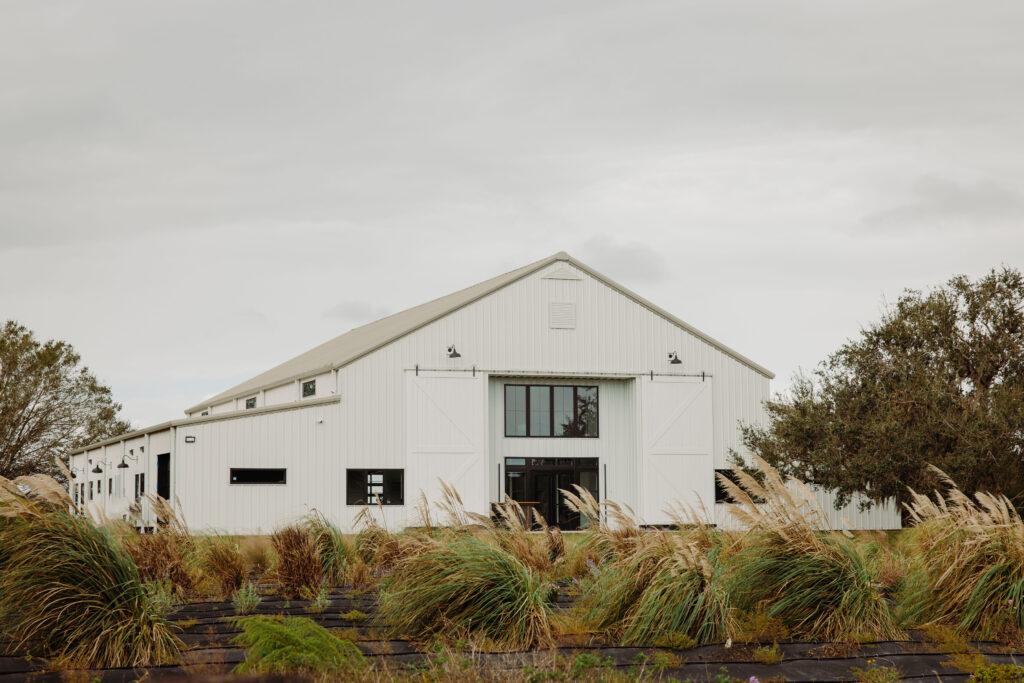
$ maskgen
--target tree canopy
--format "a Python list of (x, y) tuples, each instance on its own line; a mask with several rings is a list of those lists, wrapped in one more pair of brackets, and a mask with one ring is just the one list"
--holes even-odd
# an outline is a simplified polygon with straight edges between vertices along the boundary
[(8, 478), (37, 473), (57, 474), (54, 457), (65, 459), (74, 448), (130, 431), (130, 424), (117, 416), (122, 406), (113, 400), (110, 389), (100, 383), (80, 361), (80, 357), (68, 343), (54, 340), (39, 342), (31, 331), (14, 321), (7, 320), (0, 329), (0, 476)]
[(949, 474), (964, 491), (981, 490), (1006, 494), (1020, 508), (1024, 504), (1024, 278), (1016, 269), (1002, 267), (975, 281), (960, 275), (927, 292), (908, 290), (874, 323), (823, 361), (811, 374), (797, 374), (788, 393), (765, 403), (770, 422), (764, 427), (747, 425), (742, 428), (744, 444), (780, 471), (836, 491), (841, 506), (859, 491), (875, 502), (890, 498), (907, 501), (907, 487), (927, 492), (941, 484), (930, 464)]

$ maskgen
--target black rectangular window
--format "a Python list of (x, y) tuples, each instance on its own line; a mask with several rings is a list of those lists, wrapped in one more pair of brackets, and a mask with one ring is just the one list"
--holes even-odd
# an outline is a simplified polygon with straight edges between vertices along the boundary
[(135, 475), (134, 480), (135, 499), (139, 501), (145, 493), (145, 473), (140, 473)]
[(719, 475), (723, 476), (734, 484), (739, 485), (739, 478), (733, 468), (726, 469), (716, 469), (715, 486), (715, 503), (731, 503), (735, 502), (729, 494), (726, 488), (719, 479)]
[(404, 470), (400, 469), (347, 469), (347, 505), (404, 505)]
[(599, 434), (598, 425), (598, 388), (593, 386), (535, 385), (505, 385), (505, 436), (597, 438)]
[(89, 484), (89, 494), (88, 498), (90, 501), (93, 500), (94, 496), (94, 484), (95, 482), (90, 481)]
[(316, 392), (316, 379), (302, 382), (302, 398), (310, 397), (315, 396)]
[(113, 478), (108, 479), (108, 495), (112, 495), (113, 493)]
[(252, 409), (256, 407), (256, 397), (251, 397), (246, 399), (245, 404), (245, 409)]
[(230, 468), (230, 482), (232, 485), (239, 484), (256, 484), (281, 485), (286, 484), (286, 468)]

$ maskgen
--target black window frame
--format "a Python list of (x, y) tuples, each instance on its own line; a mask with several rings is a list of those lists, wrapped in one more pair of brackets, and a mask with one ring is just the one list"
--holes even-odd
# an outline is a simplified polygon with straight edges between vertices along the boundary
[[(562, 384), (554, 385), (505, 383), (503, 387), (503, 406), (504, 434), (506, 438), (599, 438), (600, 390), (598, 385), (574, 385)], [(595, 394), (594, 416), (595, 420), (594, 434), (555, 434), (555, 408), (554, 391), (556, 387), (571, 387), (573, 391), (573, 422), (579, 422), (579, 389), (592, 389)], [(545, 387), (549, 389), (548, 410), (548, 422), (549, 434), (531, 434), (530, 387)], [(507, 392), (509, 387), (524, 387), (525, 393), (526, 434), (509, 434), (508, 412), (505, 406), (508, 396)]]
[[(316, 379), (314, 378), (302, 382), (300, 391), (301, 397), (303, 399), (316, 396)], [(307, 392), (307, 387), (311, 387), (312, 389), (308, 394)]]
[[(281, 467), (243, 467), (239, 468), (229, 468), (229, 486), (282, 486), (287, 485), (287, 468)], [(235, 481), (236, 472), (252, 472), (257, 471), (275, 472), (280, 471), (282, 474), (280, 481)]]
[[(405, 492), (405, 468), (346, 468), (346, 505), (364, 507), (368, 505), (389, 507), (404, 506)], [(378, 502), (368, 503), (365, 498), (359, 499), (352, 496), (352, 488), (350, 479), (355, 475), (361, 477), (362, 483), (360, 488), (364, 495), (368, 495), (367, 489), (370, 484), (369, 476), (373, 474), (383, 475), (381, 484), (386, 494), (387, 478), (389, 474), (399, 473), (400, 479), (400, 498), (398, 502)]]
[(90, 481), (89, 483), (89, 487), (88, 500), (91, 501), (94, 499), (94, 483), (96, 482)]
[(252, 409), (256, 408), (257, 397), (253, 396), (245, 399), (245, 403), (244, 405), (246, 410)]
[(145, 493), (145, 473), (139, 473), (134, 475), (134, 482), (135, 500), (139, 501)]

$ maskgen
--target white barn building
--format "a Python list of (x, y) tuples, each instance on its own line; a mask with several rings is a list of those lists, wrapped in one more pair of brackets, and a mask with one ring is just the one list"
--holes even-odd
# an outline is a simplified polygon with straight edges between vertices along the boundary
[[(391, 529), (414, 523), (421, 490), (431, 502), (440, 500), (440, 479), (454, 485), (470, 510), (485, 512), (505, 495), (537, 505), (549, 522), (573, 529), (578, 523), (560, 501), (557, 490), (578, 483), (599, 497), (630, 505), (648, 525), (669, 523), (665, 508), (675, 501), (706, 509), (712, 523), (728, 524), (716, 500), (715, 471), (727, 467), (730, 449), (741, 451), (739, 423), (762, 424), (773, 373), (562, 252), (460, 291), (354, 329), (186, 410), (185, 417), (91, 445), (72, 454), (74, 497), (115, 517), (138, 503), (143, 524), (153, 524), (143, 493), (156, 493), (177, 503), (190, 527), (230, 533), (267, 533), (316, 509), (347, 531), (365, 503), (379, 504)], [(836, 527), (844, 516), (859, 528), (898, 528), (900, 514), (889, 505), (861, 514), (853, 504), (834, 512), (828, 493), (819, 494)]]

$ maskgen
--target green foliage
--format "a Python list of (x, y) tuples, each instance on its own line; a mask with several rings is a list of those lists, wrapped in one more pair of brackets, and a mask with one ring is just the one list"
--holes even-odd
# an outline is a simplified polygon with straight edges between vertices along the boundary
[(165, 614), (169, 612), (176, 602), (173, 586), (169, 580), (159, 580), (144, 583), (145, 588), (150, 601), (158, 613)]
[(877, 665), (875, 659), (869, 659), (867, 668), (852, 667), (850, 671), (859, 683), (896, 683), (901, 680), (901, 675), (899, 669), (893, 667)]
[(246, 647), (246, 660), (235, 668), (235, 673), (327, 674), (351, 676), (362, 671), (366, 665), (363, 656), (353, 643), (338, 638), (306, 617), (282, 618), (260, 615), (235, 619), (243, 632), (231, 642)]
[(312, 537), (322, 567), (323, 579), (333, 586), (339, 586), (345, 583), (346, 575), (350, 562), (351, 553), (345, 543), (342, 532), (317, 511), (306, 519), (305, 523), (306, 529)]
[(866, 633), (881, 639), (890, 639), (899, 636), (889, 605), (879, 592), (867, 564), (855, 545), (847, 540), (822, 534), (814, 546), (803, 548), (786, 542), (784, 538), (773, 533), (759, 532), (749, 537), (745, 547), (730, 559), (729, 591), (736, 607), (749, 612), (763, 612), (767, 617), (778, 620), (786, 631), (805, 638), (842, 641), (851, 638), (854, 633)]
[(1020, 683), (1024, 682), (1024, 667), (1007, 664), (999, 665), (986, 665), (975, 670), (972, 675), (972, 683)]
[(610, 668), (614, 664), (610, 657), (603, 659), (595, 654), (583, 652), (578, 654), (574, 657), (570, 666), (569, 675), (574, 679), (580, 679), (585, 677), (590, 670), (600, 667)]
[(246, 615), (251, 614), (262, 601), (261, 597), (253, 584), (249, 583), (236, 590), (232, 596), (232, 603), (236, 611), (240, 615)]
[(362, 621), (367, 618), (367, 614), (359, 610), (353, 609), (348, 612), (342, 613), (341, 612), (339, 616), (343, 619), (351, 621)]
[(752, 654), (752, 659), (756, 662), (768, 665), (775, 665), (780, 663), (783, 659), (783, 655), (779, 648), (778, 644), (774, 643), (771, 647), (763, 646), (755, 649)]
[(909, 499), (907, 487), (930, 491), (939, 480), (927, 465), (937, 465), (969, 491), (979, 490), (1005, 494), (1018, 506), (1024, 504), (1024, 363), (1024, 276), (1017, 270), (1002, 267), (975, 281), (959, 275), (931, 292), (907, 291), (880, 319), (821, 363), (811, 376), (797, 375), (788, 395), (765, 403), (771, 421), (766, 428), (749, 425), (743, 428), (744, 444), (784, 473), (838, 492), (837, 505), (845, 504), (855, 492), (877, 501), (893, 498), (902, 503)]
[(987, 639), (1018, 640), (1024, 631), (1024, 524), (1009, 499), (979, 492), (973, 501), (947, 480), (948, 489), (944, 499), (937, 496), (935, 500), (915, 493), (913, 502), (908, 509), (917, 525), (909, 534), (916, 551), (918, 570), (923, 578), (923, 587), (914, 596), (921, 605), (920, 612), (926, 618), (954, 627), (960, 634)]
[(549, 643), (551, 639), (549, 597), (553, 591), (553, 586), (530, 570), (513, 555), (493, 545), (472, 537), (465, 537), (411, 557), (396, 567), (396, 573), (380, 595), (380, 614), (392, 633), (421, 637), (445, 630), (463, 629), (509, 646), (526, 648)]
[(638, 547), (635, 552), (622, 555), (595, 572), (584, 585), (580, 601), (581, 618), (597, 630), (613, 630), (624, 645), (646, 646), (660, 644), (668, 637), (686, 636), (698, 644), (724, 640), (729, 622), (729, 599), (724, 589), (723, 573), (718, 561), (720, 549), (710, 532), (695, 534), (693, 538), (678, 533), (660, 533), (652, 541)]
[(130, 423), (116, 417), (122, 406), (113, 400), (110, 389), (99, 382), (80, 362), (80, 357), (68, 343), (54, 340), (39, 342), (31, 331), (9, 319), (0, 326), (0, 459), (0, 477), (8, 478), (43, 473), (55, 476), (60, 474), (54, 460), (66, 460), (69, 452), (80, 446), (130, 431)]
[(147, 666), (178, 661), (180, 645), (163, 613), (167, 601), (153, 598), (142, 582), (135, 565), (116, 539), (87, 519), (31, 501), (23, 501), (15, 517), (2, 517), (10, 502), (0, 495), (0, 546), (7, 552), (0, 575), (0, 621), (15, 648), (30, 644), (42, 654), (84, 668)]
[(300, 591), (300, 597), (311, 602), (304, 608), (307, 612), (315, 614), (320, 614), (330, 607), (332, 603), (324, 586), (315, 591), (304, 587)]

